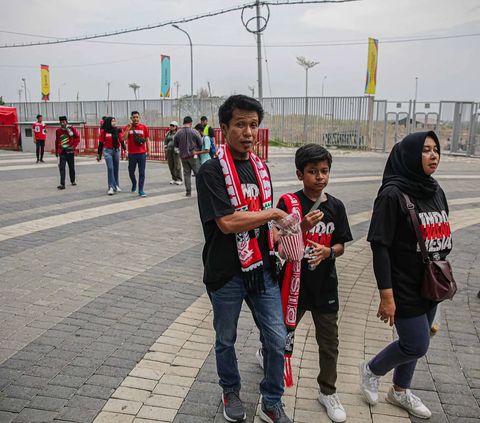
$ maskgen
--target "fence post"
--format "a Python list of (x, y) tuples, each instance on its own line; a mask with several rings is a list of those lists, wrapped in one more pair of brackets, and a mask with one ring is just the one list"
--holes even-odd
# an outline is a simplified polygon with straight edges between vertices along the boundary
[(285, 142), (285, 136), (284, 131), (285, 123), (284, 125), (285, 113), (285, 100), (283, 97), (282, 102), (282, 112), (281, 129), (281, 138), (282, 142)]
[(369, 148), (372, 149), (373, 131), (374, 108), (374, 96), (369, 96), (368, 99), (368, 112), (367, 133), (367, 143)]
[(98, 101), (95, 102), (96, 108), (96, 123), (100, 121), (99, 112), (99, 106)]
[(162, 120), (162, 127), (166, 126), (165, 125), (164, 118), (164, 108), (165, 96), (161, 102), (161, 106)]
[(359, 98), (358, 100), (359, 105), (358, 110), (357, 120), (356, 139), (356, 145), (358, 149), (360, 145), (360, 125), (362, 113), (363, 98)]
[(307, 144), (308, 140), (307, 137), (308, 139), (308, 97), (306, 97), (305, 100), (305, 119), (304, 138), (304, 144)]

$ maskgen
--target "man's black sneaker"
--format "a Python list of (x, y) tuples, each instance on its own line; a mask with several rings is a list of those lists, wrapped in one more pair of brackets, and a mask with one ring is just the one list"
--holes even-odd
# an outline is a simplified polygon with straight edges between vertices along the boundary
[(72, 182), (71, 184), (72, 186), (76, 186), (77, 185), (76, 182)]
[(243, 403), (240, 398), (239, 392), (223, 392), (222, 398), (224, 409), (223, 414), (225, 419), (230, 422), (240, 422), (245, 420), (246, 416), (245, 409)]
[(41, 163), (45, 163), (43, 159), (40, 160)]
[(38, 165), (39, 161), (39, 160), (37, 160), (36, 162)]
[(477, 295), (478, 298), (480, 298), (480, 290)]
[(61, 190), (65, 189), (65, 185), (61, 185), (57, 186), (57, 188)]
[(192, 196), (191, 192), (186, 192), (186, 197), (191, 197)]
[(291, 419), (286, 415), (283, 407), (283, 403), (281, 406), (271, 410), (268, 410), (265, 405), (263, 399), (262, 400), (260, 412), (260, 418), (264, 421), (270, 423), (293, 423)]

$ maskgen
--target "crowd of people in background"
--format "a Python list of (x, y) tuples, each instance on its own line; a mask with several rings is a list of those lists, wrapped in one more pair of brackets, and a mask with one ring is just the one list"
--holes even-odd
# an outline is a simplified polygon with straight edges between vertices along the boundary
[[(131, 192), (143, 197), (147, 196), (144, 190), (147, 158), (151, 155), (151, 142), (148, 127), (140, 122), (140, 115), (139, 111), (132, 111), (129, 123), (122, 129), (117, 127), (115, 118), (110, 116), (103, 116), (100, 122), (100, 131), (98, 149), (96, 158), (99, 163), (104, 156), (107, 169), (107, 194), (112, 195), (117, 192), (121, 192), (119, 174), (121, 153), (120, 148), (124, 151), (125, 158), (128, 162), (128, 170), (131, 183)], [(183, 125), (180, 129), (176, 121), (170, 122), (170, 129), (167, 133), (164, 142), (167, 161), (172, 178), (169, 184), (182, 185), (182, 167), (187, 197), (191, 197), (191, 175), (196, 176), (201, 165), (211, 158), (216, 156), (215, 135), (213, 128), (208, 125), (208, 120), (206, 116), (202, 116), (201, 121), (193, 128), (193, 120), (190, 116), (186, 116), (183, 121)], [(55, 153), (58, 160), (60, 175), (60, 184), (57, 189), (65, 189), (65, 170), (68, 163), (71, 184), (76, 186), (75, 177), (75, 151), (80, 141), (80, 137), (76, 129), (69, 124), (66, 116), (61, 116), (60, 121), (60, 128), (56, 129), (55, 146)], [(47, 127), (43, 120), (42, 115), (37, 115), (37, 121), (33, 125), (33, 135), (36, 146), (36, 153), (37, 163), (43, 162), (45, 143), (47, 132)], [(138, 182), (136, 172), (138, 166)]]
[[(344, 253), (345, 245), (353, 240), (344, 203), (325, 191), (329, 181), (333, 158), (325, 148), (309, 143), (296, 151), (295, 164), (300, 189), (281, 197), (274, 208), (271, 176), (268, 167), (252, 152), (264, 114), (261, 104), (255, 99), (241, 95), (233, 95), (219, 109), (220, 126), (226, 141), (216, 152), (215, 135), (205, 116), (194, 128), (191, 116), (184, 116), (182, 128), (173, 120), (164, 142), (171, 179), (170, 184), (185, 185), (186, 197), (192, 196), (192, 172), (197, 181), (199, 213), (205, 238), (203, 279), (213, 308), (213, 324), (216, 334), (215, 349), (217, 372), (222, 389), (223, 415), (228, 422), (242, 422), (247, 416), (240, 392), (242, 387), (235, 349), (238, 322), (243, 302), (247, 304), (260, 333), (260, 344), (256, 357), (264, 372), (260, 387), (261, 396), (260, 419), (272, 423), (293, 423), (285, 412), (282, 400), (285, 385), (292, 384), (291, 359), (293, 352), (295, 327), (309, 310), (312, 316), (316, 332), (319, 366), (317, 398), (333, 422), (343, 422), (348, 418), (336, 389), (339, 350), (338, 325), (339, 297), (335, 260)], [(412, 134), (393, 147), (385, 168), (382, 185), (375, 202), (368, 238), (373, 252), (373, 265), (381, 300), (377, 316), (397, 329), (398, 339), (370, 360), (359, 363), (360, 388), (365, 400), (373, 406), (378, 402), (380, 378), (393, 369), (393, 384), (388, 391), (386, 400), (419, 418), (430, 418), (431, 412), (410, 389), (417, 361), (428, 352), (430, 331), (438, 303), (422, 297), (424, 262), (408, 211), (414, 208), (424, 226), (429, 224), (426, 216), (433, 213), (442, 217), (444, 226), (449, 228), (447, 198), (433, 175), (440, 163), (440, 145), (436, 134), (431, 131)], [(140, 114), (133, 110), (130, 122), (123, 129), (117, 128), (114, 117), (103, 117), (97, 159), (104, 155), (107, 168), (108, 196), (120, 191), (119, 175), (120, 147), (125, 151), (132, 191), (144, 197), (146, 159), (151, 153), (150, 132), (140, 121)], [(55, 152), (59, 159), (60, 181), (59, 189), (65, 189), (65, 170), (68, 163), (71, 184), (75, 185), (75, 149), (80, 140), (78, 133), (63, 115), (56, 133)], [(306, 248), (301, 259), (278, 262), (281, 245), (278, 231), (292, 215), (297, 215)], [(451, 249), (451, 238), (445, 239), (445, 231), (436, 231), (425, 243), (430, 260), (445, 260)], [(43, 147), (47, 129), (40, 116), (34, 127), (38, 161), (43, 161)]]

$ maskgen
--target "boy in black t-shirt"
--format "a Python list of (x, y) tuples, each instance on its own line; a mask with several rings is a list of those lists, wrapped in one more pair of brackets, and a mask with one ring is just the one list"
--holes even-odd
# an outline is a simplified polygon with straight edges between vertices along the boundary
[[(296, 152), (295, 161), (297, 178), (304, 184), (303, 190), (282, 197), (277, 207), (290, 213), (287, 206), (288, 198), (296, 197), (300, 204), (303, 218), (301, 226), (307, 246), (301, 265), (300, 290), (297, 313), (297, 325), (307, 310), (311, 312), (316, 330), (316, 338), (319, 348), (320, 372), (317, 379), (320, 388), (318, 399), (326, 408), (328, 416), (335, 422), (342, 422), (346, 420), (346, 413), (336, 393), (338, 350), (338, 282), (335, 264), (335, 258), (344, 254), (344, 243), (353, 240), (344, 205), (340, 200), (324, 192), (329, 180), (332, 158), (331, 154), (324, 148), (315, 144), (309, 144), (302, 147)], [(320, 205), (315, 204), (321, 196)]]

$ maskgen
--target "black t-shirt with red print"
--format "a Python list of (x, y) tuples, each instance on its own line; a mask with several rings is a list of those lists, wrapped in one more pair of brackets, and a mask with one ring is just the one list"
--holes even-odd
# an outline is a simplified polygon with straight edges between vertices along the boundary
[[(339, 308), (338, 299), (338, 280), (336, 271), (335, 260), (324, 259), (314, 270), (309, 270), (308, 261), (313, 248), (309, 244), (305, 250), (304, 260), (302, 260), (300, 290), (298, 308), (305, 310), (314, 310), (325, 314), (337, 312)], [(327, 247), (337, 244), (345, 244), (353, 239), (348, 222), (346, 211), (343, 202), (329, 194), (325, 194), (327, 199), (321, 203), (318, 209), (324, 213), (323, 219), (313, 228), (306, 233), (306, 238)], [(308, 214), (315, 202), (308, 198), (302, 190), (295, 193), (301, 204), (303, 217)], [(280, 200), (278, 207), (283, 210), (288, 211), (284, 201)]]
[[(387, 247), (390, 260), (391, 281), (396, 307), (396, 316), (408, 318), (419, 316), (428, 312), (438, 303), (424, 299), (420, 296), (424, 272), (424, 267), (420, 250), (406, 202), (399, 187), (391, 186), (382, 190), (376, 199), (367, 241), (379, 243)], [(424, 238), (427, 251), (432, 260), (445, 260), (452, 248), (452, 242), (450, 226), (448, 218), (449, 211), (447, 201), (443, 191), (440, 187), (432, 197), (424, 198), (409, 197), (415, 206)]]
[[(235, 276), (243, 275), (238, 254), (235, 234), (223, 234), (214, 219), (232, 214), (236, 211), (231, 204), (219, 158), (207, 160), (201, 167), (196, 179), (199, 211), (205, 238), (205, 244), (203, 252), (204, 274), (204, 282), (208, 291), (218, 290)], [(250, 160), (234, 160), (237, 172), (249, 210), (254, 211), (262, 210), (260, 191), (253, 166)], [(249, 232), (251, 237), (256, 237), (262, 254), (264, 268), (269, 268), (268, 228), (266, 224)]]

